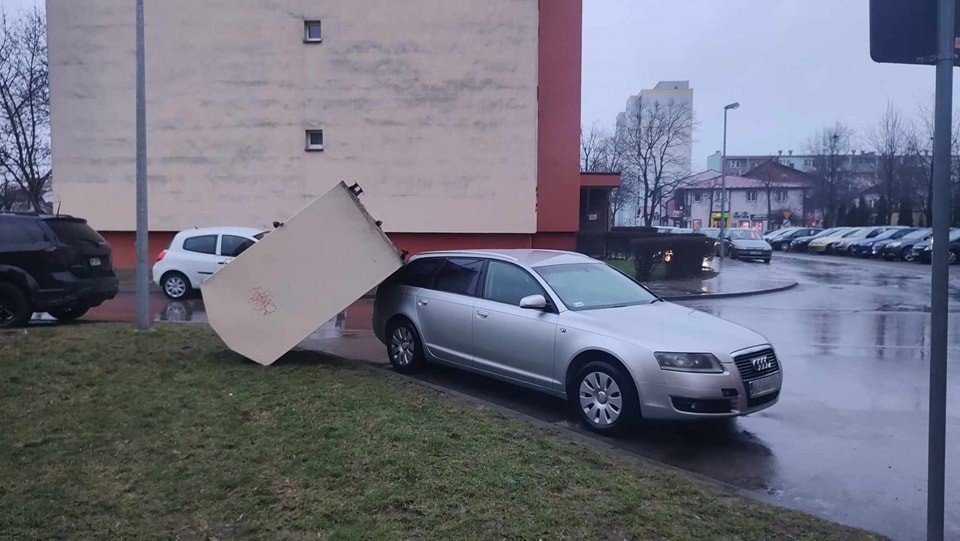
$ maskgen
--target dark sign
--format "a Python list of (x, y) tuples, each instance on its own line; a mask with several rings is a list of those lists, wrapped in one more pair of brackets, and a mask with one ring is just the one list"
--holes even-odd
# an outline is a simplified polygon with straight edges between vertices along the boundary
[[(934, 64), (936, 53), (937, 15), (939, 0), (870, 0), (870, 41), (871, 57), (874, 61), (882, 63), (913, 64)], [(960, 9), (957, 14), (960, 23)]]

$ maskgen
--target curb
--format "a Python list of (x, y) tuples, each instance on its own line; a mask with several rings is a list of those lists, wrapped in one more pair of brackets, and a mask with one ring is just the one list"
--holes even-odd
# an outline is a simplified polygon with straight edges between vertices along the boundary
[(661, 296), (661, 298), (667, 301), (676, 301), (702, 299), (717, 299), (753, 296), (780, 292), (792, 289), (798, 286), (798, 282), (794, 281), (785, 285), (762, 289), (754, 290), (719, 293), (710, 293), (698, 294)]

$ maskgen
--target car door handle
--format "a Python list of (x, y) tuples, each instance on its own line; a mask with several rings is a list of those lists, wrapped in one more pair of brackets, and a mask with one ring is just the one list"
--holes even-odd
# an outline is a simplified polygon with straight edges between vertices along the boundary
[(420, 306), (426, 306), (428, 305), (428, 301), (426, 300), (418, 299), (417, 304)]
[(489, 313), (485, 311), (477, 311), (477, 316), (481, 319), (486, 319), (489, 315)]
[(219, 261), (218, 264), (221, 265), (225, 265), (230, 261)]

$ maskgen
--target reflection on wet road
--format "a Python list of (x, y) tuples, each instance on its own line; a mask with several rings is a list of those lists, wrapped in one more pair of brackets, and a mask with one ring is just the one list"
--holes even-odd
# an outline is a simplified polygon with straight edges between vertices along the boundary
[[(923, 538), (925, 519), (927, 402), (928, 398), (929, 266), (778, 254), (771, 265), (737, 265), (730, 272), (748, 272), (760, 279), (796, 280), (801, 285), (790, 291), (762, 296), (698, 301), (684, 304), (742, 324), (763, 333), (775, 345), (784, 369), (784, 386), (779, 403), (766, 411), (733, 421), (689, 424), (650, 423), (628, 438), (603, 440), (616, 447), (751, 490), (762, 496), (831, 519), (906, 539)], [(433, 367), (421, 379), (509, 407), (548, 422), (560, 424), (586, 434), (561, 400), (443, 367)], [(950, 457), (960, 457), (960, 303), (951, 303), (948, 398), (947, 538), (960, 539), (960, 467)], [(369, 332), (370, 302), (360, 302), (316, 332), (310, 346), (343, 356), (385, 362), (383, 348)], [(159, 297), (153, 300), (158, 319), (204, 321), (201, 300), (169, 304)], [(128, 303), (132, 314), (132, 293), (92, 312), (90, 318), (111, 319), (111, 310)], [(951, 268), (951, 300), (960, 300), (960, 267)]]

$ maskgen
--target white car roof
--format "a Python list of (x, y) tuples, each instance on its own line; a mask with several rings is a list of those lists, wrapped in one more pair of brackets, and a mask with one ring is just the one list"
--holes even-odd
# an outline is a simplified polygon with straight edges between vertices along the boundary
[(562, 264), (581, 263), (599, 263), (599, 261), (579, 253), (556, 250), (532, 249), (492, 249), (488, 250), (470, 250), (425, 252), (417, 255), (415, 258), (434, 256), (449, 257), (482, 257), (509, 260), (528, 267), (535, 267)]
[(180, 238), (207, 235), (232, 235), (246, 237), (250, 238), (263, 232), (263, 230), (246, 227), (237, 227), (226, 226), (222, 227), (213, 227), (189, 229), (180, 232), (175, 236)]

